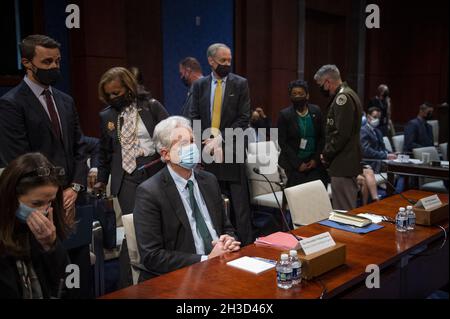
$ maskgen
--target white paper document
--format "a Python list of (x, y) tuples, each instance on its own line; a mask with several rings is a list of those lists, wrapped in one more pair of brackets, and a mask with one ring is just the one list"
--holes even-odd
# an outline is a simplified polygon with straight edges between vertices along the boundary
[(375, 214), (367, 213), (359, 213), (361, 214), (357, 214), (357, 216), (363, 217), (371, 220), (373, 224), (374, 223), (377, 224), (382, 222), (383, 221), (383, 217)]
[(305, 255), (309, 255), (330, 247), (335, 246), (335, 243), (329, 232), (326, 232), (321, 234), (301, 240), (300, 244), (305, 254)]
[(257, 274), (261, 273), (267, 270), (274, 268), (275, 266), (274, 264), (253, 258), (246, 256), (239, 258), (229, 262), (227, 262), (227, 265)]

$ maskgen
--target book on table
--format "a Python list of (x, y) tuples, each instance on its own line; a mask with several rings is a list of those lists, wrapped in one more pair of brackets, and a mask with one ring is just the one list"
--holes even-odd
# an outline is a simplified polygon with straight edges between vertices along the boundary
[(365, 227), (371, 224), (372, 222), (370, 219), (363, 217), (340, 212), (339, 212), (334, 211), (330, 213), (329, 220), (339, 223), (358, 227)]

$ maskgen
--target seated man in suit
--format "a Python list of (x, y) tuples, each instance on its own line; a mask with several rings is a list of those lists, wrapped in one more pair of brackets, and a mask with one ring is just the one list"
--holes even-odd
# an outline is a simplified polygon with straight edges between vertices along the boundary
[(412, 149), (426, 147), (434, 145), (434, 141), (432, 127), (426, 122), (432, 119), (433, 110), (433, 106), (429, 103), (426, 102), (420, 106), (418, 116), (410, 121), (406, 124), (404, 135), (405, 135), (404, 150), (406, 152), (412, 152)]
[(174, 116), (160, 122), (155, 128), (153, 137), (158, 152), (167, 164), (165, 168), (139, 186), (136, 193), (136, 199), (134, 213), (134, 222), (137, 242), (142, 264), (146, 270), (141, 272), (140, 281), (144, 280), (202, 261), (240, 249), (240, 242), (236, 241), (233, 227), (225, 213), (219, 185), (214, 175), (205, 171), (193, 171), (200, 158), (199, 150), (193, 139), (193, 135), (189, 120), (182, 117)]
[(379, 173), (381, 168), (381, 160), (388, 159), (392, 160), (396, 158), (396, 154), (390, 154), (386, 149), (383, 139), (382, 132), (378, 128), (380, 122), (381, 110), (376, 107), (371, 107), (367, 113), (367, 124), (361, 127), (360, 136), (361, 145), (364, 159), (373, 159), (376, 161), (369, 161), (365, 160), (374, 170), (375, 172)]

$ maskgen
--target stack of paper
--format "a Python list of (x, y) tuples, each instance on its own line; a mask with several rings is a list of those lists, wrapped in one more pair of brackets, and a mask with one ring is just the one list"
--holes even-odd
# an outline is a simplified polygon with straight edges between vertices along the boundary
[(295, 249), (299, 249), (299, 241), (292, 234), (288, 233), (281, 232), (277, 232), (268, 236), (256, 238), (255, 244), (263, 246), (267, 246), (281, 249), (286, 250)]
[(258, 274), (264, 271), (274, 268), (275, 266), (274, 264), (257, 259), (245, 256), (234, 260), (229, 262), (227, 262), (227, 265), (231, 266), (247, 271), (257, 274)]

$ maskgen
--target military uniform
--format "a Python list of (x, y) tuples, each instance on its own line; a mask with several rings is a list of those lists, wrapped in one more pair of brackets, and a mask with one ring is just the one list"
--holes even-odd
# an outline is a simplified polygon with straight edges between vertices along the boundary
[(362, 110), (361, 103), (357, 94), (345, 83), (336, 89), (336, 94), (329, 106), (326, 125), (326, 140), (323, 155), (324, 159), (328, 164), (328, 171), (331, 178), (331, 183), (334, 209), (340, 209), (347, 210), (355, 208), (358, 189), (356, 182), (356, 176), (362, 172), (361, 161), (360, 133)]

